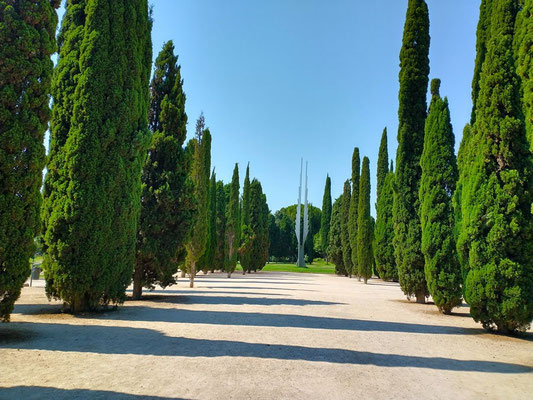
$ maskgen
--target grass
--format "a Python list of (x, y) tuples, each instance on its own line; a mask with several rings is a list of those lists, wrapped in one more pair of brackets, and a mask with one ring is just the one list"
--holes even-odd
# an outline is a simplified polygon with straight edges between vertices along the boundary
[[(304, 268), (298, 267), (294, 264), (278, 263), (267, 263), (262, 270), (265, 271), (290, 272), (301, 273), (335, 274), (335, 266), (331, 263), (327, 264), (321, 260), (319, 261), (314, 261), (313, 264), (309, 264)], [(238, 271), (243, 271), (239, 264), (236, 269)]]

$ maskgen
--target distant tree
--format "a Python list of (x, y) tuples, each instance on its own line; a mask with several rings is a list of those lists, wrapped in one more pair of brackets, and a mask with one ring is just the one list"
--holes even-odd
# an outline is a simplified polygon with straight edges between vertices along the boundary
[(194, 186), (188, 175), (188, 167), (183, 145), (186, 135), (187, 116), (185, 112), (186, 95), (183, 91), (183, 81), (172, 41), (167, 41), (156, 59), (154, 75), (150, 86), (151, 96), (149, 112), (150, 129), (155, 129), (152, 133), (152, 142), (145, 161), (141, 178), (142, 185), (141, 214), (137, 237), (137, 248), (133, 280), (133, 299), (141, 299), (143, 287), (151, 289), (156, 285), (166, 287), (175, 283), (174, 275), (177, 271), (179, 263), (183, 261), (184, 255), (183, 248), (189, 236), (195, 211)]
[(348, 229), (349, 219), (349, 213), (351, 197), (351, 191), (350, 182), (348, 179), (344, 184), (342, 199), (341, 214), (341, 235), (342, 251), (344, 268), (351, 279), (352, 273), (352, 262), (351, 260), (352, 252), (350, 244), (349, 227)]
[[(55, 76), (53, 108), (58, 107), (51, 122), (51, 138), (49, 171), (54, 170), (45, 190), (45, 232), (46, 253), (44, 261), (47, 296), (66, 301), (72, 313), (96, 309), (100, 304), (124, 302), (126, 289), (131, 281), (136, 252), (136, 241), (141, 202), (141, 173), (150, 139), (148, 127), (149, 83), (152, 61), (151, 24), (147, 0), (133, 0), (128, 2), (87, 0), (67, 2), (66, 18), (70, 23), (62, 35), (59, 59), (66, 60)], [(56, 94), (61, 92), (63, 84), (67, 86), (66, 96), (56, 103)]]
[(226, 256), (225, 269), (228, 275), (229, 279), (236, 268), (238, 257), (238, 252), (240, 244), (241, 228), (241, 223), (239, 211), (239, 192), (240, 188), (238, 164), (235, 164), (230, 188), (226, 213), (225, 246), (225, 252)]
[(359, 196), (360, 174), (360, 158), (359, 149), (356, 147), (353, 152), (352, 159), (352, 177), (351, 179), (352, 193), (350, 201), (348, 216), (348, 231), (351, 254), (351, 270), (350, 275), (356, 275), (360, 281), (361, 277), (359, 273), (358, 262), (357, 237), (358, 231), (358, 208)]
[[(241, 213), (241, 246), (246, 246), (251, 239), (250, 238), (251, 233), (249, 229), (249, 225), (250, 205), (250, 186), (249, 167), (248, 163), (246, 170), (245, 181), (244, 179), (243, 188), (242, 202)], [(245, 254), (244, 258), (240, 256), (240, 261), (243, 272), (243, 276), (250, 268), (249, 263), (249, 259), (246, 257), (251, 253), (243, 251), (239, 254)], [(244, 243), (246, 240), (246, 244)]]
[(348, 276), (348, 274), (344, 266), (344, 260), (342, 250), (343, 252), (341, 237), (342, 213), (342, 195), (333, 203), (332, 210), (331, 225), (329, 238), (328, 251), (328, 258), (335, 266), (335, 270), (336, 274)]
[(458, 174), (454, 148), (455, 142), (450, 117), (447, 98), (442, 99), (439, 94), (440, 80), (434, 79), (431, 83), (431, 89), (432, 97), (425, 126), (424, 150), (421, 159), (422, 176), (419, 194), (420, 202), (420, 214), (422, 230), (422, 251), (425, 257), (425, 275), (429, 291), (436, 305), (442, 313), (449, 314), (453, 308), (461, 304), (461, 278), (460, 267), (456, 252), (455, 240), (453, 232), (454, 224), (454, 217), (452, 205), (452, 195), (455, 191)]
[(42, 170), (45, 164), (44, 136), (50, 117), (50, 96), (53, 65), (51, 56), (56, 50), (55, 30), (57, 25), (57, 15), (55, 10), (59, 5), (59, 1), (35, 0), (30, 3), (22, 0), (0, 1), (0, 185), (0, 321), (8, 322), (15, 302), (20, 295), (22, 286), (30, 274), (29, 259), (35, 253), (34, 238), (38, 233), (40, 220), (39, 215), (41, 196)]
[(390, 169), (383, 183), (377, 205), (375, 233), (375, 244), (374, 249), (376, 261), (376, 267), (380, 278), (386, 281), (398, 281), (398, 275), (394, 253), (393, 241), (394, 231), (392, 211), (393, 207), (393, 191), (394, 179), (393, 166), (391, 161)]
[(216, 234), (215, 236), (216, 240), (213, 264), (211, 268), (212, 273), (216, 270), (223, 271), (225, 270), (225, 262), (227, 257), (225, 243), (227, 218), (226, 217), (226, 211), (228, 202), (228, 198), (225, 187), (222, 181), (216, 181), (216, 211), (215, 215), (216, 221)]
[(533, 199), (533, 157), (529, 148), (520, 100), (520, 81), (517, 75), (515, 61), (511, 53), (516, 14), (518, 9), (516, 0), (494, 0), (491, 16), (490, 35), (481, 74), (475, 113), (476, 117), (468, 144), (470, 149), (464, 151), (464, 167), (468, 170), (462, 174), (461, 229), (457, 243), (463, 270), (466, 275), (464, 292), (472, 317), (488, 329), (495, 327), (501, 332), (520, 331), (527, 329), (533, 317), (533, 222), (531, 206)]
[(373, 224), (370, 213), (370, 180), (369, 161), (368, 157), (364, 157), (362, 167), (359, 192), (358, 213), (357, 253), (358, 251), (358, 275), (364, 279), (365, 285), (368, 279), (372, 277), (374, 259), (372, 246), (373, 236)]
[(320, 243), (321, 253), (323, 257), (327, 259), (327, 251), (331, 217), (332, 200), (331, 195), (331, 180), (328, 174), (326, 180), (324, 192), (322, 207), (322, 215), (320, 233)]
[(384, 128), (381, 139), (379, 150), (377, 168), (377, 201), (378, 201), (387, 175), (389, 171), (389, 161), (387, 139), (387, 128)]
[(195, 189), (195, 196), (197, 200), (197, 214), (193, 226), (190, 238), (186, 245), (187, 254), (185, 262), (190, 279), (190, 288), (194, 287), (194, 278), (196, 274), (196, 264), (204, 253), (207, 245), (208, 225), (208, 213), (207, 209), (208, 205), (209, 180), (210, 162), (209, 162), (211, 150), (211, 136), (208, 128), (201, 132), (197, 132), (194, 139), (190, 140), (189, 147), (193, 149), (193, 157), (190, 176), (194, 183)]
[(424, 303), (428, 292), (424, 272), (424, 257), (421, 250), (421, 232), (418, 195), (421, 175), (420, 160), (423, 148), (425, 119), (427, 106), (426, 99), (428, 83), (429, 65), (428, 57), (430, 44), (428, 9), (425, 0), (409, 0), (400, 55), (400, 74), (398, 144), (396, 160), (395, 190), (394, 195), (393, 214), (395, 231), (394, 244), (399, 276), (400, 286), (408, 298), (415, 296), (417, 302)]

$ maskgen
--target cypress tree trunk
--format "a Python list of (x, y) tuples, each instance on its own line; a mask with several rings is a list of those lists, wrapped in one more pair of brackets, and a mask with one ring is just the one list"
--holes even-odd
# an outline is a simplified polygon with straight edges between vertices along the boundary
[(422, 229), (422, 248), (425, 258), (425, 274), (429, 291), (436, 305), (442, 313), (449, 314), (453, 308), (461, 304), (461, 279), (460, 268), (456, 253), (455, 240), (453, 233), (454, 217), (451, 197), (455, 190), (458, 173), (454, 151), (454, 139), (447, 99), (442, 99), (439, 94), (440, 80), (432, 80), (431, 87), (432, 98), (426, 122), (424, 148), (421, 160), (422, 175), (419, 195), (421, 204), (420, 213)]
[(40, 189), (43, 169), (45, 162), (44, 136), (50, 117), (50, 109), (49, 104), (53, 66), (51, 55), (56, 51), (55, 31), (57, 24), (57, 15), (55, 9), (59, 5), (57, 1), (41, 0), (31, 2), (16, 0), (0, 3), (0, 99), (0, 321), (7, 322), (25, 281), (30, 276), (29, 259), (35, 252), (34, 239), (39, 229), (39, 210), (41, 202)]
[[(149, 97), (148, 84), (151, 67), (151, 24), (146, 0), (87, 0), (85, 4), (74, 1), (67, 4), (67, 15), (72, 19), (70, 29), (66, 31), (64, 41), (73, 46), (60, 53), (60, 59), (70, 51), (70, 55), (79, 59), (75, 90), (66, 91), (74, 94), (65, 102), (57, 102), (57, 117), (52, 120), (51, 137), (54, 147), (50, 164), (55, 170), (46, 194), (49, 199), (45, 214), (48, 218), (45, 237), (47, 249), (47, 294), (51, 297), (60, 298), (70, 305), (73, 312), (95, 309), (100, 304), (125, 300), (125, 290), (130, 282), (135, 258), (136, 235), (140, 204), (140, 174), (149, 138), (147, 116)], [(57, 80), (59, 86), (63, 78), (58, 72)], [(69, 77), (70, 71), (62, 69)]]
[(351, 255), (350, 253), (351, 261), (351, 273), (357, 276), (359, 281), (362, 279), (359, 273), (358, 262), (357, 240), (358, 230), (358, 210), (359, 196), (360, 174), (360, 160), (359, 149), (356, 147), (353, 152), (352, 159), (352, 178), (351, 182), (352, 190), (352, 195), (350, 199), (348, 222), (348, 230)]
[(469, 303), (471, 316), (488, 329), (495, 327), (501, 332), (520, 331), (527, 329), (533, 317), (533, 215), (531, 211), (533, 184), (533, 158), (526, 139), (526, 133), (520, 99), (520, 81), (517, 75), (512, 49), (515, 19), (518, 8), (516, 0), (494, 0), (491, 16), (490, 36), (487, 42), (487, 50), (481, 73), (479, 94), (476, 105), (476, 119), (468, 142), (470, 149), (463, 154), (469, 157), (463, 161), (468, 171), (461, 176), (463, 189), (461, 209), (462, 215), (461, 231), (457, 243), (466, 277), (464, 284), (465, 299)]
[(364, 157), (363, 160), (359, 191), (358, 212), (358, 232), (357, 237), (358, 267), (359, 268), (358, 275), (364, 279), (366, 285), (368, 280), (372, 275), (372, 270), (374, 257), (372, 248), (373, 234), (373, 225), (370, 213), (370, 180), (369, 161), (368, 157)]
[(395, 231), (394, 244), (399, 276), (400, 286), (408, 298), (415, 296), (418, 303), (424, 303), (428, 292), (424, 274), (424, 259), (421, 249), (421, 230), (418, 212), (419, 206), (418, 194), (421, 174), (420, 157), (422, 153), (424, 136), (424, 126), (426, 115), (426, 98), (429, 69), (429, 19), (427, 6), (424, 0), (409, 0), (400, 57), (400, 74), (398, 145), (396, 160), (396, 174), (393, 211)]

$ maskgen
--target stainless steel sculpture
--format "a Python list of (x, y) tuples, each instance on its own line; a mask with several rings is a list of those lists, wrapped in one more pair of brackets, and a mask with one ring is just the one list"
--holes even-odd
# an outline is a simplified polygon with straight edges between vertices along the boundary
[(301, 196), (302, 182), (303, 162), (302, 158), (301, 163), (300, 179), (299, 188), (298, 203), (297, 207), (295, 229), (298, 245), (298, 254), (297, 267), (306, 267), (305, 263), (304, 252), (304, 246), (308, 233), (308, 177), (307, 172), (308, 164), (306, 160), (305, 192), (304, 214), (303, 229), (303, 233), (301, 230)]

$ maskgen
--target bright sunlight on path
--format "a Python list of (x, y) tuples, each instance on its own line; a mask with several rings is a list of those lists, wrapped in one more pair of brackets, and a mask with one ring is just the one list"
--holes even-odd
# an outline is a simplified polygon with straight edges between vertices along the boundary
[(441, 316), (433, 305), (408, 304), (397, 284), (371, 279), (368, 285), (331, 275), (261, 272), (244, 276), (236, 274), (229, 280), (222, 274), (197, 275), (195, 289), (188, 289), (183, 279), (174, 287), (147, 293), (143, 301), (128, 301), (116, 311), (74, 317), (60, 312), (60, 303), (48, 303), (42, 287), (24, 288), (9, 324), (0, 325), (0, 398), (41, 399), (45, 398), (160, 399), (178, 398), (197, 399), (382, 399), (395, 398), (420, 399), (429, 396), (434, 399), (495, 398), (529, 398), (533, 390), (533, 334), (531, 330), (522, 339), (487, 334), (468, 315), (468, 307), (462, 307), (452, 316)]

